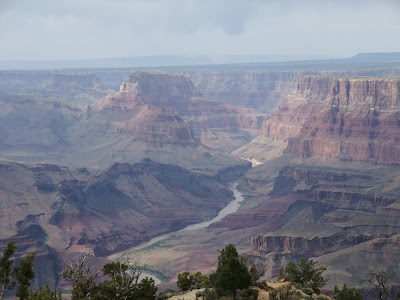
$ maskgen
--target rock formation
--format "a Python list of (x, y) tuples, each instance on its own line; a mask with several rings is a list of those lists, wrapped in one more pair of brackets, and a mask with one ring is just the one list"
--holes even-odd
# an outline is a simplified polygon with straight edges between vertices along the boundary
[(6, 162), (0, 163), (0, 195), (1, 199), (0, 236), (0, 246), (5, 244), (7, 240), (14, 239), (24, 242), (17, 244), (22, 255), (27, 251), (38, 251), (38, 261), (45, 260), (45, 257), (52, 257), (47, 263), (50, 269), (43, 280), (48, 276), (57, 281), (57, 270), (62, 255), (89, 250), (96, 256), (103, 256), (132, 246), (158, 235), (181, 229), (186, 226), (216, 216), (218, 212), (232, 198), (232, 193), (214, 177), (198, 175), (176, 166), (160, 164), (149, 160), (134, 165), (124, 164), (115, 164), (108, 170), (98, 175), (93, 175), (85, 169), (76, 169), (54, 165), (41, 164), (32, 166)]
[[(395, 164), (400, 162), (400, 151), (397, 138), (400, 132), (400, 79), (377, 79), (361, 78), (353, 79), (311, 76), (301, 76), (296, 90), (288, 96), (285, 100), (263, 125), (259, 135), (249, 146), (238, 151), (238, 155), (244, 157), (253, 155), (260, 160), (281, 155), (285, 151), (292, 153), (305, 158), (331, 158), (343, 161), (367, 162), (374, 164)], [(264, 154), (260, 148), (264, 148)]]

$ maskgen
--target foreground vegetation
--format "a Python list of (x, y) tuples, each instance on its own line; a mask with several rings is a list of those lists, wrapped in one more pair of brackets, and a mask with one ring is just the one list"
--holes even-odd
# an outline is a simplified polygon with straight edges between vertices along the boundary
[[(219, 253), (217, 270), (208, 276), (198, 272), (192, 274), (185, 272), (178, 275), (177, 286), (182, 294), (192, 290), (197, 290), (196, 297), (205, 300), (257, 300), (259, 292), (268, 293), (269, 300), (295, 300), (308, 299), (327, 300), (331, 299), (342, 300), (363, 300), (359, 290), (349, 288), (345, 283), (342, 287), (336, 286), (330, 296), (320, 293), (328, 280), (323, 277), (326, 268), (317, 266), (312, 260), (301, 259), (298, 263), (290, 262), (280, 271), (279, 280), (274, 284), (260, 280), (262, 274), (253, 262), (248, 262), (244, 257), (240, 257), (235, 247), (230, 243)], [(141, 267), (128, 261), (107, 263), (102, 268), (102, 272), (96, 271), (90, 262), (88, 254), (84, 253), (71, 262), (62, 273), (62, 277), (70, 282), (72, 289), (71, 300), (106, 300), (110, 299), (125, 300), (162, 300), (175, 296), (177, 292), (170, 290), (161, 293), (157, 296), (157, 288), (153, 279), (148, 277), (141, 278), (142, 271)], [(35, 257), (35, 253), (30, 253), (20, 260), (18, 266), (12, 258), (17, 250), (14, 242), (9, 242), (3, 251), (3, 255), (0, 260), (0, 300), (2, 300), (7, 289), (13, 290), (17, 298), (23, 300), (62, 300), (60, 292), (48, 286), (41, 287), (36, 290), (30, 289), (30, 284), (34, 276), (33, 262)], [(389, 289), (387, 272), (376, 272), (365, 278), (376, 292), (376, 298), (382, 300), (388, 295)], [(399, 295), (396, 300), (400, 300)]]

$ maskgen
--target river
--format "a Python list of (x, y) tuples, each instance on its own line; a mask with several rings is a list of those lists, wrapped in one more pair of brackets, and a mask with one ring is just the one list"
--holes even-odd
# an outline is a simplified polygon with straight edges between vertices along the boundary
[[(173, 232), (155, 237), (148, 241), (134, 247), (126, 250), (122, 252), (116, 253), (108, 257), (111, 260), (115, 260), (119, 258), (126, 253), (129, 253), (140, 250), (147, 247), (152, 245), (158, 242), (169, 238), (179, 233), (196, 230), (202, 229), (208, 227), (208, 226), (221, 220), (228, 215), (233, 213), (237, 211), (241, 205), (240, 203), (244, 201), (243, 195), (237, 190), (237, 182), (229, 186), (229, 188), (233, 193), (235, 199), (227, 204), (224, 208), (219, 211), (218, 215), (211, 220), (195, 224), (190, 225), (178, 231)], [(153, 277), (157, 283), (162, 282), (154, 275), (146, 272), (145, 276)]]

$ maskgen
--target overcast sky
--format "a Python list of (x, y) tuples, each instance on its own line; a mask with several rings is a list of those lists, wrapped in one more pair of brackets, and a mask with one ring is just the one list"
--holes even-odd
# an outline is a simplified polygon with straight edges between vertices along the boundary
[(320, 54), (335, 57), (351, 56), (359, 52), (391, 52), (400, 51), (400, 0), (239, 0), (0, 0), (0, 60), (39, 60), (123, 57), (146, 55), (190, 55), (261, 54), (308, 55)]

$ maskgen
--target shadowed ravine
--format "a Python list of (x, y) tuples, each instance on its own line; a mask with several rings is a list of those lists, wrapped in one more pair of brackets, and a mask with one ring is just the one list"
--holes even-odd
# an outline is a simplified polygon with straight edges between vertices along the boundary
[[(145, 248), (164, 240), (169, 238), (179, 233), (197, 230), (205, 228), (214, 223), (218, 222), (228, 215), (236, 212), (239, 208), (241, 203), (244, 199), (241, 193), (237, 189), (237, 182), (229, 186), (229, 188), (233, 193), (235, 199), (229, 203), (218, 213), (218, 215), (211, 220), (195, 224), (190, 225), (181, 230), (162, 235), (155, 237), (150, 240), (146, 242), (129, 249), (114, 254), (107, 257), (111, 260), (117, 260), (121, 258), (125, 254), (134, 252)], [(157, 284), (162, 281), (154, 275), (145, 271), (142, 275), (145, 276), (150, 276), (154, 278)]]

